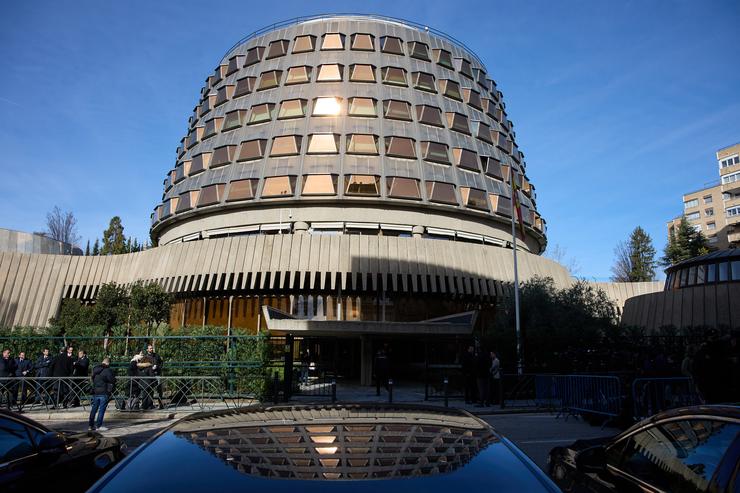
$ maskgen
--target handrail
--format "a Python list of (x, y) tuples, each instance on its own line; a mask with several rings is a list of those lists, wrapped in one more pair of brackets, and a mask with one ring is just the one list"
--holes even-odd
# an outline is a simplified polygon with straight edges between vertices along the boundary
[(409, 27), (422, 31), (431, 33), (448, 41), (464, 50), (474, 58), (481, 68), (485, 67), (483, 63), (476, 53), (461, 41), (443, 32), (425, 25), (408, 20), (375, 14), (349, 13), (338, 13), (332, 14), (328, 13), (305, 16), (301, 16), (271, 24), (255, 31), (243, 37), (228, 49), (222, 58), (222, 61), (228, 59), (228, 57), (236, 48), (254, 38), (266, 33), (274, 31), (281, 28), (300, 23), (316, 20), (340, 17), (355, 17), (385, 21), (404, 24)]

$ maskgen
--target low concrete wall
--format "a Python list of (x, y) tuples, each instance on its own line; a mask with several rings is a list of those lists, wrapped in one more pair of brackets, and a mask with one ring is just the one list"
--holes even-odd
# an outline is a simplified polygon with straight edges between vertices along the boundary
[(0, 252), (13, 252), (33, 254), (56, 254), (69, 255), (73, 254), (73, 249), (70, 244), (62, 242), (37, 234), (30, 233), (0, 228)]

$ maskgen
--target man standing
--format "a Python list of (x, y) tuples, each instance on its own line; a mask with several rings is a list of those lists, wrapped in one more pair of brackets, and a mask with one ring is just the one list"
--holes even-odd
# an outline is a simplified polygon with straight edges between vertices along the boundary
[(377, 352), (375, 359), (376, 389), (376, 395), (380, 395), (381, 382), (387, 391), (389, 390), (388, 383), (389, 373), (390, 367), (389, 356), (386, 350), (387, 348), (387, 344)]
[(0, 378), (5, 379), (0, 381), (0, 399), (5, 398), (7, 408), (10, 409), (11, 405), (15, 405), (15, 394), (12, 390), (12, 380), (6, 380), (15, 377), (15, 362), (11, 357), (10, 349), (4, 349), (2, 355), (2, 359), (0, 359)]
[(148, 344), (147, 348), (147, 352), (148, 356), (152, 359), (154, 363), (152, 367), (152, 375), (156, 377), (156, 388), (158, 397), (159, 409), (164, 409), (163, 400), (163, 388), (161, 379), (162, 373), (162, 367), (163, 361), (161, 357), (155, 352), (152, 344)]
[(69, 395), (69, 383), (66, 379), (72, 375), (73, 367), (73, 346), (65, 348), (63, 347), (58, 355), (53, 360), (51, 366), (51, 373), (52, 377), (56, 377), (54, 384), (56, 392), (56, 406), (61, 405), (66, 408)]
[(474, 363), (474, 369), (478, 393), (478, 407), (485, 407), (489, 406), (489, 382), (491, 362), (489, 358), (489, 354), (481, 348), (476, 355)]
[(491, 385), (491, 394), (490, 398), (491, 404), (502, 404), (500, 399), (501, 395), (501, 367), (500, 362), (495, 351), (490, 351), (491, 363), (490, 371)]
[(474, 373), (474, 346), (470, 345), (462, 355), (461, 362), (464, 385), (464, 395), (466, 404), (471, 404), (475, 402), (476, 388), (476, 381)]
[(26, 401), (26, 391), (27, 391), (25, 378), (30, 377), (33, 369), (33, 363), (25, 357), (25, 352), (21, 351), (15, 361), (16, 370), (15, 371), (15, 377), (22, 379), (14, 385), (14, 392), (13, 401), (16, 402), (17, 400), (18, 391), (20, 390), (20, 407), (22, 408)]
[(89, 418), (89, 430), (107, 431), (109, 429), (103, 426), (103, 420), (108, 403), (114, 389), (116, 381), (115, 375), (110, 368), (110, 359), (106, 356), (100, 365), (96, 366), (93, 370), (92, 378), (93, 384), (93, 395), (91, 403), (91, 410)]
[(44, 348), (41, 355), (35, 362), (34, 367), (37, 379), (36, 388), (36, 403), (46, 399), (49, 390), (45, 379), (50, 376), (50, 372), (52, 360), (49, 349), (48, 348)]
[[(73, 363), (72, 377), (87, 377), (89, 373), (89, 367), (90, 363), (85, 351), (79, 349), (77, 358)], [(80, 404), (80, 397), (83, 393), (84, 385), (85, 380), (75, 379), (72, 383), (74, 390), (74, 394), (72, 407), (78, 407)]]

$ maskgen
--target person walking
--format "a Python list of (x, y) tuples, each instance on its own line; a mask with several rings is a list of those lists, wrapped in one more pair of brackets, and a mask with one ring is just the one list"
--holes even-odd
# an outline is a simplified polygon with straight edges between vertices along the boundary
[[(26, 355), (24, 351), (21, 351), (15, 361), (15, 377), (20, 380), (15, 382), (13, 390), (14, 394), (13, 401), (19, 403), (19, 411), (25, 405), (27, 397), (26, 398), (27, 389), (26, 378), (31, 376), (33, 369), (33, 364), (30, 360), (26, 359)], [(20, 393), (20, 399), (17, 398)]]
[(156, 379), (156, 388), (158, 400), (158, 405), (159, 409), (164, 409), (163, 400), (163, 387), (161, 378), (163, 369), (162, 367), (163, 361), (161, 357), (155, 352), (152, 344), (148, 344), (147, 349), (147, 353), (149, 357), (153, 359), (152, 374)]
[(103, 426), (103, 420), (107, 406), (114, 389), (116, 381), (115, 375), (110, 367), (110, 359), (106, 356), (100, 365), (94, 367), (92, 375), (93, 396), (91, 402), (91, 410), (89, 418), (89, 430), (107, 431), (109, 429)]
[(72, 381), (75, 389), (72, 407), (79, 407), (80, 403), (80, 396), (87, 393), (83, 392), (85, 380), (78, 377), (87, 377), (89, 374), (89, 369), (90, 363), (85, 351), (83, 350), (79, 350), (77, 359), (73, 360), (73, 365), (72, 376), (77, 378)]
[(491, 404), (502, 404), (501, 399), (501, 365), (499, 360), (495, 351), (491, 351), (490, 354), (491, 363), (490, 370), (490, 380), (491, 384), (490, 389), (490, 398)]
[(0, 361), (0, 378), (4, 378), (0, 382), (0, 399), (4, 398), (8, 410), (13, 405), (15, 405), (15, 394), (13, 391), (13, 386), (14, 382), (12, 380), (15, 376), (15, 360), (11, 357), (11, 353), (9, 349), (4, 349)]

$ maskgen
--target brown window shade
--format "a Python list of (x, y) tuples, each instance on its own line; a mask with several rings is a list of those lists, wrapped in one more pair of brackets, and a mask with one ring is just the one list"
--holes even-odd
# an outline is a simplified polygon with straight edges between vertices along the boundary
[(433, 75), (428, 73), (422, 72), (414, 72), (412, 75), (413, 84), (414, 88), (430, 92), (435, 93), (437, 92), (435, 84), (435, 79)]
[(469, 61), (465, 59), (461, 58), (455, 58), (454, 63), (458, 71), (463, 75), (471, 79), (473, 79), (472, 69)]
[(193, 208), (196, 203), (198, 199), (199, 191), (189, 191), (179, 195), (176, 209), (176, 213), (180, 213)]
[(296, 178), (295, 176), (277, 176), (275, 177), (271, 177), (265, 178), (262, 193), (262, 197), (292, 196), (294, 193)]
[(376, 196), (380, 196), (379, 183), (380, 177), (371, 175), (351, 175), (346, 177), (345, 178), (345, 194), (350, 195)]
[(470, 208), (482, 210), (488, 210), (486, 191), (469, 187), (460, 187), (460, 191), (463, 205)]
[(315, 50), (315, 46), (316, 37), (311, 35), (303, 35), (295, 38), (293, 48), (293, 53), (298, 53), (311, 52)]
[(501, 167), (501, 162), (494, 157), (490, 156), (481, 156), (481, 163), (483, 167), (484, 172), (489, 176), (497, 178), (500, 180), (504, 179)]
[(204, 129), (204, 133), (203, 137), (206, 138), (216, 134), (220, 131), (223, 123), (223, 117), (216, 117), (218, 118), (213, 118), (207, 121)]
[(234, 94), (235, 89), (235, 85), (225, 85), (217, 90), (217, 96), (215, 106), (218, 106), (226, 102), (232, 98)]
[(270, 42), (265, 59), (269, 59), (283, 56), (287, 54), (289, 44), (289, 40), (278, 40)]
[(336, 183), (337, 179), (336, 175), (324, 174), (319, 175), (304, 175), (302, 195), (336, 195)]
[(215, 68), (213, 77), (211, 80), (212, 85), (217, 83), (221, 81), (225, 75), (228, 68), (228, 65), (219, 65), (219, 66)]
[(475, 108), (482, 111), (482, 103), (480, 93), (474, 90), (467, 88), (462, 89), (463, 94), (463, 98), (466, 103)]
[(414, 139), (403, 137), (391, 136), (385, 138), (385, 143), (386, 155), (389, 156), (413, 159), (416, 158)]
[(374, 51), (374, 38), (371, 34), (358, 33), (352, 35), (351, 40), (351, 50), (370, 51)]
[(433, 49), (433, 53), (434, 61), (438, 64), (451, 70), (454, 70), (454, 66), (451, 53), (449, 51), (441, 49)]
[(510, 198), (494, 194), (489, 194), (489, 199), (493, 212), (507, 217), (511, 217), (512, 213), (512, 207)]
[(347, 148), (346, 152), (350, 154), (378, 155), (377, 141), (378, 137), (371, 134), (351, 134), (347, 136)]
[(281, 102), (277, 118), (281, 119), (300, 118), (306, 115), (307, 100), (303, 99), (293, 99)]
[(226, 73), (227, 76), (238, 71), (242, 66), (245, 60), (245, 55), (238, 55), (230, 58), (229, 61)]
[(257, 89), (258, 91), (263, 90), (274, 88), (279, 86), (282, 74), (282, 71), (278, 70), (272, 70), (274, 71), (263, 72), (260, 77), (259, 83)]
[(491, 131), (490, 127), (486, 124), (482, 122), (478, 121), (479, 122), (474, 122), (475, 132), (475, 136), (479, 139), (484, 141), (492, 145)]
[(305, 66), (298, 66), (294, 67), (290, 67), (287, 72), (285, 83), (285, 85), (289, 85), (306, 83), (310, 82), (311, 67)]
[(183, 180), (189, 173), (191, 165), (191, 160), (186, 160), (180, 165), (176, 166), (175, 171), (175, 177), (174, 182), (177, 183)]
[(466, 134), (470, 134), (467, 117), (468, 116), (458, 113), (447, 112), (446, 115), (448, 129), (449, 128), (458, 132)]
[(254, 90), (256, 82), (256, 77), (250, 77), (245, 77), (236, 81), (236, 86), (233, 97), (235, 98), (243, 96), (250, 94)]
[(245, 200), (255, 199), (256, 189), (258, 183), (258, 179), (246, 179), (244, 180), (237, 180), (230, 183), (228, 194), (226, 201)]
[(201, 207), (218, 203), (222, 200), (224, 193), (225, 188), (225, 184), (213, 184), (202, 188), (197, 204), (198, 207)]
[(337, 154), (339, 151), (339, 134), (311, 134), (309, 138), (307, 154)]
[(265, 50), (265, 47), (261, 46), (257, 46), (259, 47), (254, 47), (248, 50), (246, 54), (244, 66), (246, 67), (257, 63), (261, 60)]
[(323, 36), (321, 50), (344, 50), (344, 35), (337, 33), (328, 33)]
[(270, 103), (266, 103), (258, 105), (252, 107), (249, 115), (248, 124), (257, 124), (267, 122), (272, 120), (275, 105)]
[(203, 135), (204, 131), (204, 127), (196, 127), (188, 135), (186, 143), (188, 148), (192, 147), (200, 141)]
[(439, 89), (441, 93), (447, 97), (460, 101), (462, 101), (462, 96), (460, 90), (459, 84), (457, 82), (447, 79), (440, 79), (439, 82)]
[(448, 153), (448, 147), (446, 144), (434, 142), (425, 141), (421, 143), (421, 148), (422, 158), (427, 161), (444, 164), (451, 164)]
[(428, 46), (426, 44), (416, 41), (412, 41), (414, 42), (409, 42), (409, 53), (411, 57), (417, 58), (423, 60), (430, 61), (429, 54)]
[(267, 141), (266, 139), (256, 139), (242, 142), (237, 158), (237, 161), (245, 161), (259, 159), (264, 157)]
[(377, 115), (375, 107), (375, 101), (371, 98), (364, 98), (356, 97), (349, 100), (349, 116), (376, 117)]
[(415, 179), (402, 177), (387, 177), (386, 180), (388, 197), (419, 200), (421, 199), (419, 184), (419, 181)]
[(406, 77), (406, 72), (404, 69), (396, 67), (383, 67), (381, 71), (382, 75), (382, 80), (384, 84), (394, 85), (401, 86), (407, 86)]
[(404, 55), (403, 47), (403, 43), (401, 39), (397, 37), (385, 36), (381, 38), (381, 52), (386, 53), (398, 55)]
[(454, 164), (459, 167), (470, 170), (479, 171), (478, 160), (477, 154), (473, 151), (467, 149), (457, 148), (453, 148), (453, 154)]
[(504, 151), (510, 154), (512, 153), (512, 148), (513, 144), (508, 138), (508, 137), (505, 133), (496, 131), (491, 132), (492, 139), (495, 145)]
[(179, 197), (174, 197), (170, 199), (169, 198), (168, 205), (166, 208), (165, 216), (169, 215), (174, 213), (177, 208), (179, 200)]
[(428, 181), (426, 184), (426, 189), (428, 200), (434, 202), (458, 205), (458, 202), (455, 193), (455, 187), (453, 184), (441, 182)]
[(324, 65), (320, 65), (318, 69), (317, 82), (334, 82), (341, 81), (343, 77), (343, 66), (339, 64), (326, 64)]
[(371, 65), (357, 64), (351, 66), (351, 70), (350, 81), (355, 82), (376, 82), (375, 73), (375, 68)]
[(236, 149), (236, 145), (229, 145), (225, 146), (214, 148), (211, 164), (211, 168), (212, 168), (228, 164), (234, 159)]
[(288, 135), (286, 136), (279, 136), (274, 138), (270, 154), (270, 156), (274, 157), (296, 155), (300, 154), (301, 141), (301, 137), (296, 135)]
[(384, 118), (410, 121), (412, 120), (411, 113), (411, 107), (408, 102), (396, 100), (386, 100), (383, 102), (384, 114)]
[(417, 105), (416, 110), (417, 120), (421, 123), (425, 124), (439, 127), (443, 127), (443, 125), (441, 110), (437, 107), (425, 105)]
[(199, 115), (202, 116), (212, 110), (215, 104), (216, 98), (216, 94), (211, 94), (206, 97), (202, 102), (200, 106), (200, 110)]
[(190, 169), (190, 176), (208, 169), (211, 161), (212, 154), (209, 152), (199, 154), (193, 157)]

